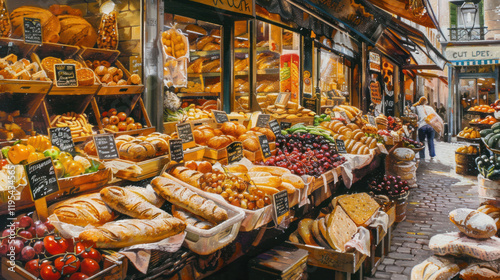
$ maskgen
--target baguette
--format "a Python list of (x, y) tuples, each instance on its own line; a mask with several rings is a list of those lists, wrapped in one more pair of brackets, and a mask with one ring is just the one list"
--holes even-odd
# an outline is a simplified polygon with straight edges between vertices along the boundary
[(59, 221), (75, 225), (84, 227), (90, 224), (95, 226), (104, 224), (117, 218), (112, 209), (107, 206), (101, 198), (99, 193), (83, 195), (73, 198), (51, 205), (48, 209), (49, 215), (55, 214), (59, 220)]
[(300, 189), (304, 188), (305, 184), (301, 177), (298, 176), (293, 174), (284, 174), (282, 177), (282, 181), (288, 183), (292, 185), (296, 188)]
[(280, 167), (266, 166), (254, 166), (248, 171), (251, 172), (266, 172), (270, 173), (275, 176), (281, 176), (285, 174), (291, 174), (291, 173), (288, 169)]
[(210, 223), (182, 208), (172, 205), (172, 212), (173, 216), (185, 222), (189, 225), (193, 226), (200, 229), (204, 229), (207, 230), (212, 228), (213, 224)]
[(293, 194), (296, 190), (296, 189), (292, 184), (284, 182), (282, 182), (280, 186), (277, 188), (281, 191), (282, 190), (286, 190), (288, 194)]
[(101, 197), (106, 204), (118, 212), (124, 214), (133, 218), (142, 219), (169, 218), (173, 216), (155, 206), (133, 192), (128, 190), (124, 188), (111, 186), (109, 187), (103, 188), (100, 192)]
[(133, 186), (126, 186), (125, 189), (132, 192), (137, 195), (141, 197), (148, 202), (157, 207), (160, 208), (163, 204), (165, 200), (162, 198), (149, 186), (146, 188), (139, 187)]
[(184, 222), (176, 218), (171, 218), (148, 220), (132, 219), (128, 219), (110, 222), (96, 228), (87, 229), (80, 233), (79, 238), (84, 241), (90, 241), (95, 243), (97, 248), (121, 248), (131, 246), (137, 244), (156, 242), (183, 232), (186, 226)]
[(203, 176), (203, 173), (200, 172), (196, 170), (192, 170), (188, 168), (180, 166), (173, 169), (171, 173), (173, 176), (181, 180), (182, 181), (187, 183), (197, 188), (201, 187), (200, 186), (199, 182), (199, 178)]
[(257, 185), (262, 185), (271, 187), (276, 188), (280, 187), (281, 183), (282, 185), (282, 181), (279, 177), (271, 176), (268, 176), (264, 177), (256, 177), (252, 178), (253, 182)]
[(210, 222), (218, 224), (228, 219), (227, 211), (216, 205), (212, 200), (208, 200), (198, 195), (185, 187), (178, 184), (171, 180), (164, 177), (157, 177), (152, 180), (152, 185), (156, 192), (160, 194), (165, 199), (177, 206), (184, 208), (190, 212), (201, 217)]

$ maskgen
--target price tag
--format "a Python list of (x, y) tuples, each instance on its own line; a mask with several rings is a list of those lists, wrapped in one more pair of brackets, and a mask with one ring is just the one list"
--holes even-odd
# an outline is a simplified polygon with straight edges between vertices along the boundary
[(178, 124), (176, 125), (179, 138), (182, 139), (183, 147), (185, 149), (191, 148), (196, 146), (196, 145), (193, 134), (191, 124), (189, 123), (185, 123), (183, 124)]
[(54, 67), (55, 76), (56, 82), (56, 86), (59, 87), (77, 87), (78, 83), (76, 73), (76, 65), (74, 64), (55, 64)]
[(170, 139), (169, 142), (170, 151), (170, 155), (171, 161), (174, 161), (178, 163), (182, 161), (184, 158), (184, 154), (182, 140), (180, 139)]
[(57, 147), (62, 151), (70, 152), (74, 152), (75, 151), (75, 147), (71, 133), (71, 131), (69, 127), (59, 127), (55, 128), (50, 128), (49, 131), (50, 136), (52, 145)]
[(119, 158), (119, 154), (116, 145), (113, 134), (101, 134), (99, 135), (94, 135), (93, 137), (99, 159), (103, 160), (108, 159), (115, 159)]
[(31, 196), (34, 201), (41, 199), (51, 194), (58, 192), (59, 188), (54, 166), (51, 157), (47, 157), (45, 158), (25, 165), (26, 175), (27, 176), (30, 188)]
[(281, 122), (280, 124), (281, 130), (285, 130), (291, 127), (292, 126), (290, 122)]
[(32, 18), (24, 17), (23, 20), (24, 33), (23, 34), (24, 42), (27, 44), (31, 44), (40, 45), (43, 43), (42, 34), (42, 27), (40, 19), (36, 18)]
[(214, 115), (215, 120), (217, 123), (221, 123), (228, 122), (229, 120), (226, 112), (223, 111), (213, 110), (212, 111)]
[(369, 124), (373, 125), (373, 126), (377, 127), (376, 121), (374, 116), (370, 115), (367, 115)]
[(275, 135), (276, 136), (281, 135), (281, 129), (280, 125), (277, 120), (273, 120), (269, 122), (269, 126), (271, 130), (272, 130)]
[(241, 160), (243, 157), (243, 149), (242, 142), (237, 141), (228, 145), (226, 149), (228, 158), (228, 163), (230, 164), (237, 161)]
[(276, 227), (281, 228), (287, 228), (289, 223), (289, 219), (290, 210), (289, 205), (288, 194), (286, 190), (284, 190), (277, 193), (273, 194), (272, 198), (273, 208), (274, 208), (273, 219), (276, 225)]
[(346, 154), (347, 153), (345, 145), (345, 142), (343, 140), (337, 139), (336, 140), (336, 145), (338, 153)]
[(267, 128), (270, 119), (270, 115), (268, 114), (260, 114), (257, 119), (255, 127)]
[(268, 140), (266, 135), (259, 135), (258, 137), (259, 139), (260, 147), (263, 157), (264, 160), (272, 156)]
[(346, 122), (347, 124), (351, 123), (351, 121), (348, 117), (346, 113), (343, 111), (335, 111), (335, 114), (336, 118), (343, 118)]

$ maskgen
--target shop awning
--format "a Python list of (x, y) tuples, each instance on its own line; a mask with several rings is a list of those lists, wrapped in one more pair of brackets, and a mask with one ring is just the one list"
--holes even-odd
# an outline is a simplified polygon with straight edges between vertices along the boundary
[(500, 60), (496, 59), (491, 59), (487, 60), (466, 60), (456, 61), (452, 61), (453, 64), (457, 66), (468, 66), (485, 65), (489, 65), (500, 64)]
[(367, 0), (370, 2), (380, 8), (384, 10), (411, 21), (423, 26), (431, 28), (439, 29), (439, 25), (435, 18), (432, 8), (428, 1), (429, 0), (418, 0), (411, 1), (403, 0)]

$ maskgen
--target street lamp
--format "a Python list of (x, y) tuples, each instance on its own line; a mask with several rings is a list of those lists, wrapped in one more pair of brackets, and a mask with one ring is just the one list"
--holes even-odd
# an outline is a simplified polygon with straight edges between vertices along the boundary
[(472, 30), (474, 29), (476, 17), (478, 10), (478, 5), (472, 2), (464, 2), (461, 6), (462, 22), (463, 20), (464, 27), (468, 34), (469, 40), (473, 39), (472, 38)]

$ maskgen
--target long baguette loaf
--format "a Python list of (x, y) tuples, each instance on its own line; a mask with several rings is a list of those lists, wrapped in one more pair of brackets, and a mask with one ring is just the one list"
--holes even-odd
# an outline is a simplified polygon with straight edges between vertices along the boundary
[(184, 209), (181, 208), (174, 205), (172, 205), (172, 212), (173, 216), (187, 223), (188, 224), (200, 229), (209, 229), (213, 227), (213, 224), (210, 223)]
[(173, 176), (197, 188), (200, 188), (199, 179), (199, 178), (203, 176), (203, 173), (200, 172), (195, 170), (191, 170), (191, 169), (184, 167), (180, 166), (175, 168), (174, 168), (171, 173)]
[(168, 218), (173, 216), (155, 206), (133, 192), (121, 187), (116, 187), (112, 186), (110, 187), (103, 188), (100, 192), (101, 197), (106, 204), (115, 210), (121, 213), (134, 218), (143, 219)]
[(128, 186), (124, 188), (140, 196), (145, 200), (158, 208), (162, 206), (165, 200), (161, 197), (149, 186), (146, 188), (139, 187), (135, 186)]
[(78, 226), (82, 226), (84, 227), (90, 224), (95, 226), (104, 224), (115, 219), (116, 217), (111, 208), (108, 207), (101, 198), (99, 193), (95, 193), (93, 194), (83, 195), (73, 198), (51, 205), (48, 209), (50, 215), (55, 214), (60, 221)]
[(137, 244), (156, 242), (166, 238), (180, 233), (185, 229), (186, 225), (183, 221), (173, 217), (171, 218), (149, 220), (131, 219), (120, 220), (107, 223), (97, 228), (87, 229), (80, 233), (79, 238), (82, 240), (95, 242), (97, 248), (121, 248), (131, 246)]
[(164, 177), (157, 177), (152, 180), (152, 185), (156, 192), (162, 196), (165, 199), (177, 206), (184, 208), (190, 212), (197, 215), (210, 222), (217, 224), (222, 222), (228, 219), (227, 211), (217, 206), (212, 200), (208, 200), (198, 195), (185, 187), (178, 184), (171, 180)]

